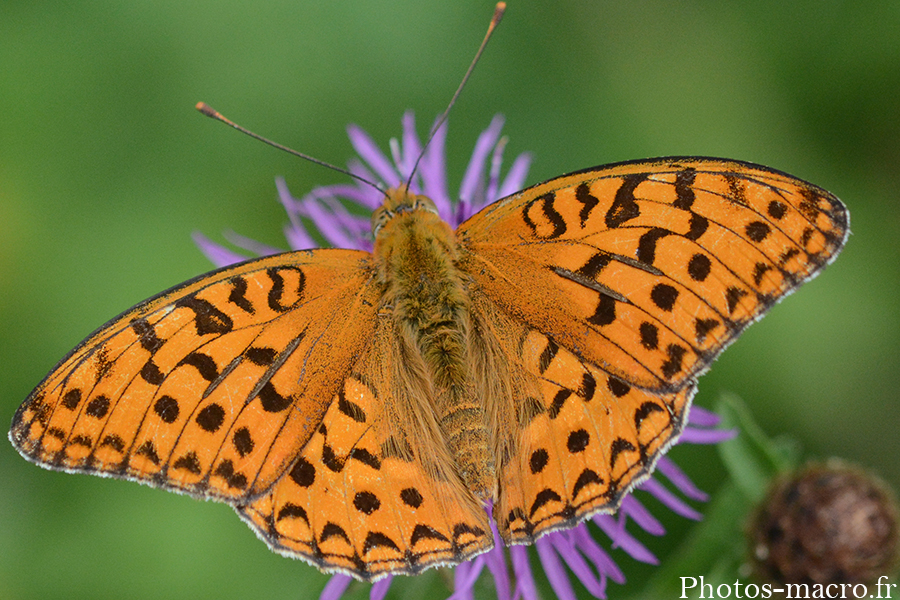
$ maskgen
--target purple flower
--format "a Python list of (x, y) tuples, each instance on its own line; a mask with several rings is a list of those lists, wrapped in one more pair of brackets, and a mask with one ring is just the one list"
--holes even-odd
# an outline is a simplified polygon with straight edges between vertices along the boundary
[[(624, 574), (592, 534), (592, 525), (609, 539), (611, 548), (620, 548), (635, 560), (657, 565), (657, 558), (626, 529), (630, 523), (651, 535), (662, 536), (666, 531), (644, 506), (636, 493), (626, 496), (616, 514), (598, 514), (576, 527), (544, 535), (534, 543), (542, 568), (556, 595), (563, 600), (575, 600), (569, 570), (596, 598), (606, 598), (607, 580), (624, 583)], [(485, 205), (522, 189), (531, 158), (527, 153), (517, 156), (503, 178), (501, 168), (506, 139), (500, 137), (503, 119), (498, 115), (479, 137), (455, 199), (448, 193), (444, 152), (447, 126), (442, 124), (421, 159), (410, 185), (411, 193), (428, 195), (435, 203), (442, 218), (455, 228)], [(290, 194), (283, 179), (276, 180), (280, 199), (291, 221), (284, 231), (290, 249), (298, 250), (324, 245), (365, 250), (373, 248), (369, 214), (381, 205), (385, 195), (359, 182), (315, 188), (300, 200)], [(473, 599), (475, 583), (487, 567), (494, 580), (498, 600), (536, 600), (538, 596), (527, 550), (524, 546), (505, 547), (491, 519), (496, 543), (493, 549), (455, 567), (453, 600)], [(404, 184), (422, 150), (412, 112), (404, 114), (402, 139), (390, 141), (391, 158), (386, 157), (371, 138), (355, 124), (348, 128), (349, 137), (360, 158), (349, 163), (349, 172), (388, 188)], [(704, 502), (707, 498), (667, 456), (658, 460), (655, 473), (636, 489), (652, 496), (675, 513), (696, 521), (702, 517), (683, 498)], [(281, 251), (230, 232), (226, 239), (248, 254), (238, 253), (195, 233), (195, 242), (216, 266), (226, 266), (256, 256), (275, 254)], [(714, 414), (694, 406), (679, 443), (714, 444), (734, 436), (735, 432), (714, 429), (720, 419)], [(320, 596), (321, 600), (337, 600), (352, 581), (347, 575), (333, 575)], [(371, 585), (370, 600), (381, 600), (386, 594), (393, 578), (387, 577)], [(365, 215), (353, 207), (363, 207)], [(665, 479), (675, 491), (663, 484)]]

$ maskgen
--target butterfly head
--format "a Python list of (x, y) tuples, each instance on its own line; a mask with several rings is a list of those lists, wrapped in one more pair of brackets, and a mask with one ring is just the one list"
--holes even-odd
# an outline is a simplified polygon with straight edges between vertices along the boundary
[(431, 219), (441, 221), (435, 204), (428, 196), (410, 194), (406, 186), (401, 186), (387, 190), (385, 200), (381, 206), (373, 212), (371, 220), (373, 235), (377, 241), (380, 233), (384, 230), (386, 225), (397, 217), (405, 215), (421, 219), (426, 215)]

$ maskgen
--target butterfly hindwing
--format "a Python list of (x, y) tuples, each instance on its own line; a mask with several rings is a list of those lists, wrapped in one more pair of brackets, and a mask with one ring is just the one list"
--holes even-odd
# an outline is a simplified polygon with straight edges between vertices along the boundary
[(239, 513), (271, 548), (286, 555), (299, 556), (323, 568), (345, 572), (369, 581), (391, 573), (416, 573), (431, 565), (458, 563), (493, 546), (493, 539), (484, 508), (465, 488), (441, 451), (444, 444), (426, 423), (430, 417), (420, 405), (415, 407), (397, 378), (409, 365), (396, 363), (401, 355), (392, 323), (386, 319), (379, 322), (371, 347), (339, 390), (316, 431), (290, 469), (267, 494), (246, 505), (236, 507)]
[(199, 277), (136, 306), (93, 333), (53, 370), (15, 414), (10, 437), (23, 456), (48, 468), (127, 478), (200, 496), (232, 501), (260, 494), (280, 476), (312, 434), (355, 359), (370, 342), (378, 296), (371, 283), (368, 254), (348, 249), (292, 253), (254, 260)]
[[(640, 389), (582, 360), (544, 334), (505, 313), (487, 297), (474, 292), (472, 304), (480, 335), (488, 335), (509, 359), (511, 378), (518, 382), (511, 394), (502, 400), (497, 412), (510, 414), (499, 421), (517, 423), (508, 451), (498, 453), (498, 498), (494, 506), (494, 516), (505, 542), (528, 544), (543, 533), (572, 526), (595, 512), (611, 512), (634, 486), (649, 475), (658, 459), (682, 430), (695, 387), (692, 383), (675, 392), (665, 394)], [(498, 437), (503, 437), (503, 427), (497, 427)]]
[(490, 205), (457, 229), (464, 252), (463, 267), (478, 287), (509, 313), (545, 333), (583, 359), (634, 385), (668, 393), (677, 391), (708, 368), (715, 356), (749, 324), (760, 317), (772, 304), (810, 278), (838, 254), (847, 236), (848, 214), (839, 200), (820, 188), (768, 168), (722, 159), (673, 158), (630, 162), (578, 172), (543, 183)]

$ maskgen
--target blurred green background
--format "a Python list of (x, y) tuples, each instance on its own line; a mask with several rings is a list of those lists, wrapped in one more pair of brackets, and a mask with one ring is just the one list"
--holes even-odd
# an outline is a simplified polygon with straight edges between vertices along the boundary
[[(30, 2), (7, 0), (0, 4), (0, 417), (3, 424), (56, 361), (101, 323), (144, 298), (211, 268), (189, 238), (197, 230), (219, 241), (226, 228), (282, 247), (283, 212), (276, 200), (274, 176), (284, 175), (295, 194), (344, 178), (246, 138), (197, 114), (192, 107), (201, 99), (247, 127), (327, 161), (342, 164), (353, 154), (344, 127), (357, 122), (386, 148), (406, 109), (415, 109), (422, 130), (444, 108), (484, 33), (493, 5), (492, 1), (194, 2)], [(851, 209), (853, 232), (845, 252), (830, 269), (745, 334), (701, 381), (698, 403), (709, 407), (724, 390), (742, 395), (768, 434), (796, 436), (811, 456), (842, 456), (872, 468), (896, 487), (900, 482), (900, 358), (900, 202), (900, 2), (764, 1), (753, 3), (571, 1), (511, 1), (506, 17), (451, 117), (448, 150), (452, 189), (457, 186), (474, 140), (496, 112), (506, 115), (507, 153), (534, 152), (529, 184), (584, 167), (626, 159), (675, 154), (716, 155), (759, 162), (810, 180), (840, 196)], [(130, 483), (49, 472), (28, 464), (5, 441), (0, 444), (0, 598), (315, 598), (327, 579), (309, 566), (271, 554), (226, 506), (204, 503)], [(677, 448), (672, 455), (705, 490), (714, 491), (723, 474), (714, 450)], [(395, 594), (443, 590), (439, 575), (394, 587)], [(676, 517), (669, 537), (648, 542), (662, 556), (689, 525)], [(615, 552), (631, 578), (643, 572)]]

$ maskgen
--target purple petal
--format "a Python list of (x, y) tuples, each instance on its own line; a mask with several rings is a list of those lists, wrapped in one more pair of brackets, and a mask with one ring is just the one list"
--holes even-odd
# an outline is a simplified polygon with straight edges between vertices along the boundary
[[(335, 184), (328, 186), (324, 186), (318, 189), (328, 190), (329, 195), (334, 198), (344, 198), (364, 207), (369, 208), (368, 204), (371, 200), (373, 195), (377, 193), (378, 205), (384, 197), (368, 186), (361, 187), (355, 184)], [(376, 205), (373, 209), (378, 207)]]
[(623, 499), (618, 512), (618, 518), (624, 522), (627, 518), (631, 518), (638, 526), (651, 535), (660, 536), (664, 535), (666, 531), (662, 524), (643, 506), (643, 504), (632, 495), (628, 495)]
[(448, 129), (446, 121), (435, 133), (423, 157), (419, 167), (423, 184), (423, 193), (434, 201), (438, 209), (440, 216), (449, 222), (452, 210), (451, 200), (448, 191), (446, 178), (445, 143)]
[(486, 158), (496, 143), (504, 122), (502, 115), (496, 115), (486, 130), (481, 133), (476, 143), (475, 149), (472, 155), (464, 175), (460, 189), (459, 198), (473, 204), (481, 197), (477, 196), (481, 188)]
[(388, 576), (375, 582), (372, 586), (370, 592), (370, 600), (383, 600), (389, 589), (394, 575), (388, 575)]
[(625, 575), (618, 566), (601, 546), (594, 539), (590, 534), (586, 525), (583, 525), (572, 530), (571, 535), (581, 553), (594, 563), (596, 569), (604, 578), (608, 576), (614, 581), (621, 584), (625, 583)]
[(693, 428), (689, 426), (684, 429), (679, 439), (679, 443), (707, 444), (716, 444), (734, 438), (739, 434), (737, 429), (714, 430)]
[(508, 142), (508, 138), (504, 136), (498, 142), (495, 146), (491, 156), (490, 167), (485, 195), (485, 203), (491, 203), (499, 197), (498, 194), (500, 170), (502, 165), (503, 153)]
[(605, 582), (601, 581), (576, 549), (570, 536), (562, 532), (555, 532), (546, 536), (551, 542), (556, 550), (563, 559), (565, 564), (591, 594), (598, 598), (605, 598)]
[(205, 256), (217, 267), (223, 267), (242, 262), (251, 258), (233, 251), (210, 240), (205, 236), (198, 232), (193, 232), (192, 237), (194, 242)]
[(288, 242), (288, 246), (293, 250), (301, 250), (317, 248), (318, 244), (310, 237), (304, 228), (289, 224), (284, 227), (284, 234)]
[(402, 140), (402, 152), (400, 158), (396, 162), (404, 179), (408, 178), (411, 171), (422, 150), (421, 143), (416, 131), (415, 119), (413, 111), (408, 111), (403, 115), (402, 122), (402, 127), (403, 131)]
[(395, 168), (365, 131), (355, 125), (350, 125), (347, 129), (351, 143), (359, 156), (376, 173), (379, 178), (391, 187), (396, 187), (401, 183), (400, 177)]
[(353, 215), (349, 213), (342, 203), (337, 200), (333, 195), (329, 194), (320, 200), (331, 212), (331, 216), (335, 221), (335, 225), (345, 230), (345, 232), (351, 239), (358, 240), (364, 236), (371, 228), (371, 220), (357, 215)]
[(613, 542), (612, 548), (620, 548), (628, 554), (634, 559), (642, 562), (655, 565), (659, 563), (658, 559), (642, 544), (627, 531), (624, 526), (625, 522), (614, 518), (609, 515), (596, 515), (592, 520)]
[(718, 415), (701, 407), (695, 405), (690, 408), (688, 420), (690, 426), (715, 427), (720, 423), (721, 417)]
[(654, 496), (662, 503), (675, 513), (687, 518), (698, 521), (702, 519), (702, 515), (676, 497), (652, 477), (641, 484), (640, 488)]
[(503, 198), (523, 189), (525, 181), (533, 156), (529, 153), (523, 153), (516, 157), (512, 165), (498, 191), (498, 197)]
[(284, 250), (270, 246), (228, 230), (222, 234), (230, 243), (242, 249), (253, 253), (259, 256), (269, 256), (285, 252)]
[(572, 587), (560, 561), (555, 552), (553, 545), (548, 539), (549, 535), (539, 538), (534, 544), (546, 575), (554, 591), (559, 599), (564, 600), (575, 600), (575, 595)]
[(346, 590), (352, 580), (349, 576), (342, 574), (337, 574), (332, 576), (320, 595), (319, 600), (338, 600)]
[(315, 196), (322, 191), (316, 188), (302, 199), (298, 212), (305, 215), (314, 222), (322, 235), (332, 247), (341, 248), (356, 248), (358, 239), (351, 235), (341, 226), (341, 222), (333, 213), (326, 209), (326, 205)]
[(302, 205), (300, 201), (293, 197), (290, 192), (284, 179), (278, 176), (276, 183), (279, 199), (288, 215), (290, 223), (289, 233), (286, 233), (290, 248), (294, 250), (308, 249), (318, 247), (318, 243), (308, 234), (299, 217), (298, 210)]
[(492, 504), (488, 502), (486, 508), (494, 539), (494, 547), (483, 555), (487, 566), (493, 576), (498, 600), (511, 600), (511, 586), (507, 567), (505, 554), (503, 550), (504, 546), (495, 522), (491, 515)]
[(656, 468), (657, 472), (663, 475), (684, 495), (692, 499), (704, 502), (708, 500), (709, 496), (698, 488), (695, 485), (690, 479), (672, 460), (665, 456), (659, 459)]
[(473, 587), (483, 569), (484, 565), (483, 555), (480, 555), (470, 561), (461, 563), (455, 568), (454, 575), (454, 593), (446, 600), (471, 600), (473, 597)]
[(509, 547), (509, 551), (512, 567), (516, 582), (514, 600), (521, 598), (524, 600), (538, 600), (538, 596), (536, 587), (528, 556), (527, 548), (517, 545)]
[[(364, 207), (372, 211), (378, 208), (382, 203), (385, 197), (384, 192), (369, 185), (357, 181), (357, 188), (363, 199), (359, 201)], [(356, 159), (348, 161), (348, 170), (358, 177), (375, 184), (376, 177), (370, 172), (362, 162)]]

